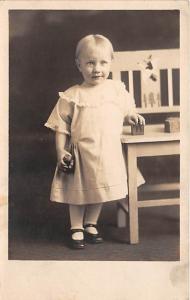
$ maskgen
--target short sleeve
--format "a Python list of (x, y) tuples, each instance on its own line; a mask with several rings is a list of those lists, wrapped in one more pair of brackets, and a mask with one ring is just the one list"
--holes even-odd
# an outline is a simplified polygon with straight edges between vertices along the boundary
[(131, 93), (129, 93), (126, 89), (125, 84), (122, 82), (117, 82), (119, 83), (118, 86), (120, 99), (122, 104), (123, 110), (125, 116), (129, 114), (137, 112), (136, 111), (136, 107), (135, 100)]
[(71, 129), (71, 124), (73, 115), (74, 107), (74, 103), (66, 96), (64, 96), (64, 93), (59, 93), (60, 97), (58, 100), (58, 101), (45, 124), (45, 126), (55, 131), (63, 133), (70, 135)]

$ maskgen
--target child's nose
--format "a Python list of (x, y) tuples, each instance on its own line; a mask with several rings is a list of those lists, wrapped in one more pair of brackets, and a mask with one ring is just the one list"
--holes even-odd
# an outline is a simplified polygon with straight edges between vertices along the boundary
[(101, 71), (101, 68), (99, 63), (96, 63), (94, 66), (94, 72), (98, 73), (99, 72)]

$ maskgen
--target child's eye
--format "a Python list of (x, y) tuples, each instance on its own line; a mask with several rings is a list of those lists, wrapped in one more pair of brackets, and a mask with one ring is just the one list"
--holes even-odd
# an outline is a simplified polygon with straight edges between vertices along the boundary
[(101, 64), (103, 65), (109, 63), (106, 61), (102, 61)]
[(94, 65), (94, 62), (93, 61), (89, 61), (88, 60), (87, 65), (91, 65), (89, 66)]

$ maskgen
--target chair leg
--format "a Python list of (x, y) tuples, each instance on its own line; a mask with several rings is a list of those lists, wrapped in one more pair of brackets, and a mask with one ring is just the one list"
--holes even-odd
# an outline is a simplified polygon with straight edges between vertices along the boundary
[(135, 244), (139, 242), (139, 236), (138, 217), (138, 213), (137, 184), (137, 161), (136, 150), (135, 145), (130, 145), (128, 148), (127, 158), (128, 166), (128, 175), (129, 201), (129, 224), (130, 242), (131, 244)]
[(127, 225), (127, 217), (126, 213), (120, 205), (118, 203), (117, 208), (117, 227), (122, 228), (122, 227), (126, 227)]

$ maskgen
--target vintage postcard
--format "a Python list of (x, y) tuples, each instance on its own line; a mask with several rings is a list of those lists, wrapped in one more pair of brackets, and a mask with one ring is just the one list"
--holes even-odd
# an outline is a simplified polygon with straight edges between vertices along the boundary
[(138, 299), (155, 300), (188, 300), (188, 292), (189, 192), (189, 7), (189, 1), (0, 1), (0, 87), (1, 93), (0, 116), (1, 120), (0, 139), (1, 154), (0, 183), (0, 299), (5, 300), (31, 299), (42, 300), (134, 300)]

